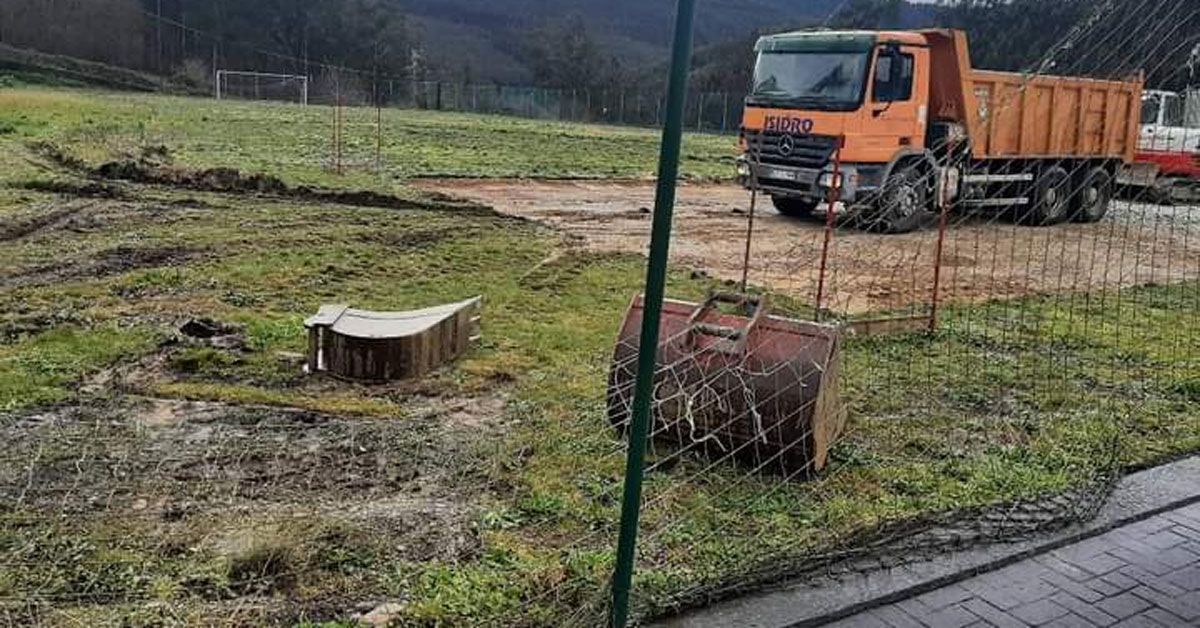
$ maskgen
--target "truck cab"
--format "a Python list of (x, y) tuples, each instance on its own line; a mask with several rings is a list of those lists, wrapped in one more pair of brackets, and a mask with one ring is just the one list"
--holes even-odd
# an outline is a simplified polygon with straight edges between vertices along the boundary
[(1185, 94), (1155, 90), (1147, 90), (1143, 98), (1142, 121), (1141, 135), (1139, 141), (1139, 152), (1146, 153), (1156, 152), (1186, 154), (1200, 154), (1200, 90)]
[(1166, 204), (1177, 202), (1193, 202), (1200, 199), (1200, 90), (1179, 93), (1157, 90), (1146, 90), (1142, 100), (1141, 129), (1135, 163), (1121, 173), (1119, 182), (1134, 191), (1135, 196)]
[[(781, 213), (792, 216), (807, 215), (834, 195), (861, 224), (878, 231), (901, 232), (916, 229), (933, 213), (955, 201), (956, 206), (1024, 207), (1013, 212), (1021, 223), (1052, 224), (1079, 215), (1097, 221), (1106, 210), (1117, 171), (1135, 152), (1141, 81), (1115, 81), (1035, 76), (972, 70), (965, 32), (948, 30), (898, 31), (838, 31), (816, 30), (766, 36), (757, 41), (753, 87), (747, 98), (740, 140), (739, 177), (743, 184), (768, 193)], [(1097, 105), (1116, 115), (1092, 122), (1071, 119), (1098, 99), (1109, 99)], [(1078, 199), (1087, 197), (1096, 207), (1083, 207)]]
[(850, 204), (879, 193), (889, 167), (900, 154), (920, 155), (925, 147), (929, 112), (926, 100), (920, 96), (929, 90), (929, 48), (924, 36), (914, 33), (832, 32), (808, 32), (766, 37), (758, 42), (753, 88), (747, 99), (741, 142), (743, 154), (738, 173), (747, 180), (753, 173), (759, 186), (773, 197), (778, 208), (785, 214), (806, 214), (827, 198), (831, 187), (840, 187), (840, 200)]

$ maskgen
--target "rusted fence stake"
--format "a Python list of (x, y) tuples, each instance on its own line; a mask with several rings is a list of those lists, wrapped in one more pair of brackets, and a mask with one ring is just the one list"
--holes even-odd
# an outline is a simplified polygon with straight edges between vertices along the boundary
[(838, 140), (833, 166), (833, 176), (827, 198), (827, 209), (823, 247), (820, 261), (817, 293), (815, 303), (815, 320), (819, 322), (824, 318), (823, 312), (829, 251), (832, 243), (836, 218), (836, 205), (840, 198), (841, 182), (841, 151), (846, 139), (842, 135)]

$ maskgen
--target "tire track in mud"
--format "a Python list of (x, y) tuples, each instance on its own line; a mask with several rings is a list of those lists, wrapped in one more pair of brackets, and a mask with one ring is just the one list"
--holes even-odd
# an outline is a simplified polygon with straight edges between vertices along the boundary
[(0, 242), (9, 242), (28, 237), (42, 232), (60, 227), (75, 216), (94, 207), (97, 203), (91, 202), (55, 210), (23, 222), (11, 225), (0, 225)]

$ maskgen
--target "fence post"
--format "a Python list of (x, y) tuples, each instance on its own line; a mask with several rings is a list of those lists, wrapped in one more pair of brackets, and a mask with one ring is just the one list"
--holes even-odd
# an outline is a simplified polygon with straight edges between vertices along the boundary
[(833, 163), (833, 183), (830, 187), (827, 198), (827, 209), (823, 245), (819, 268), (819, 278), (815, 303), (815, 319), (818, 323), (824, 320), (824, 303), (829, 252), (832, 242), (836, 218), (836, 205), (840, 199), (841, 187), (841, 165), (842, 153), (845, 142), (845, 136), (839, 136)]
[(439, 111), (442, 110), (442, 106), (443, 90), (442, 84), (439, 80), (436, 84), (436, 88), (435, 109)]
[(650, 245), (634, 400), (630, 428), (628, 433), (629, 447), (625, 476), (620, 529), (612, 591), (611, 627), (624, 628), (627, 624), (638, 528), (646, 446), (650, 420), (650, 407), (660, 333), (659, 327), (665, 288), (672, 220), (680, 158), (687, 84), (691, 55), (695, 0), (678, 0), (668, 93), (668, 117), (663, 129), (658, 179)]
[(728, 126), (729, 102), (729, 96), (728, 92), (724, 92), (723, 95), (722, 116), (721, 129), (721, 133), (724, 134), (727, 132)]

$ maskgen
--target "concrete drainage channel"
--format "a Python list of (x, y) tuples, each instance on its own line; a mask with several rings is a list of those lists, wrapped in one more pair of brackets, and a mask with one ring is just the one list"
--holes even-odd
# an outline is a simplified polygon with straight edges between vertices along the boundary
[(653, 625), (663, 628), (706, 628), (729, 627), (762, 628), (803, 628), (821, 625), (848, 617), (860, 612), (902, 600), (986, 573), (1166, 512), (1200, 502), (1200, 457), (1192, 457), (1132, 474), (1122, 479), (1096, 517), (1085, 523), (1074, 525), (1053, 533), (1015, 542), (978, 546), (968, 550), (947, 553), (937, 558), (874, 571), (831, 577), (822, 577), (805, 583), (746, 596), (687, 613)]

